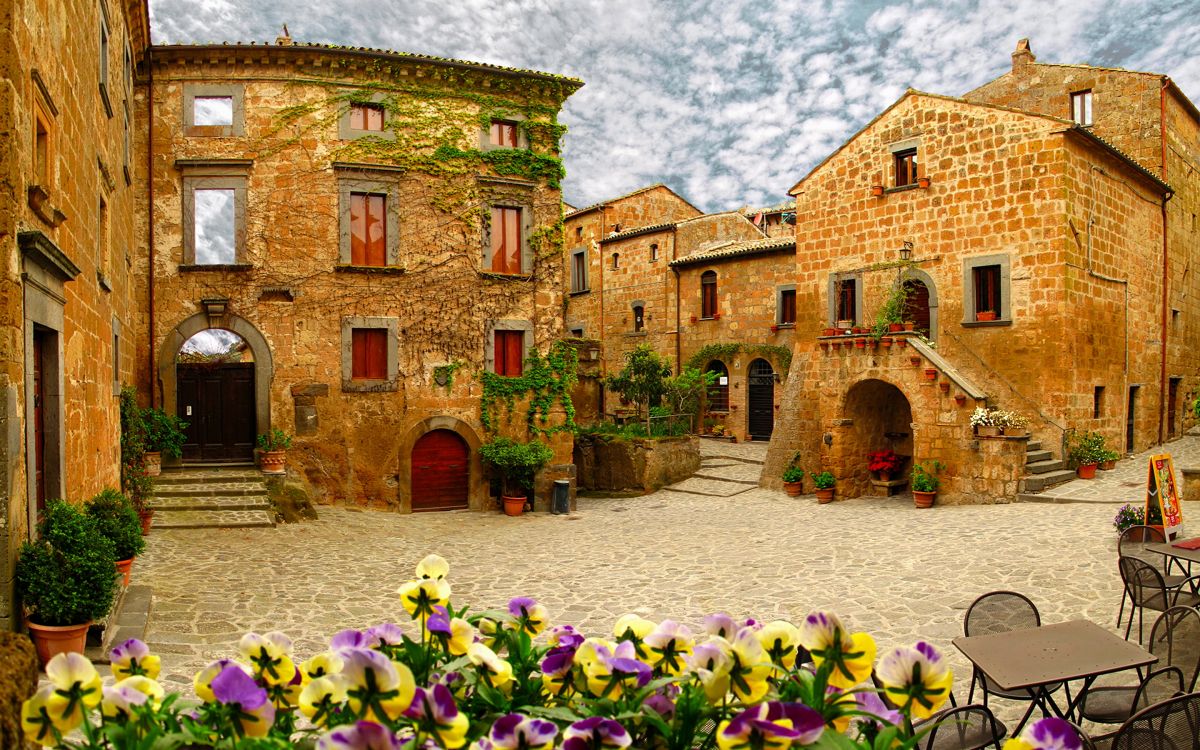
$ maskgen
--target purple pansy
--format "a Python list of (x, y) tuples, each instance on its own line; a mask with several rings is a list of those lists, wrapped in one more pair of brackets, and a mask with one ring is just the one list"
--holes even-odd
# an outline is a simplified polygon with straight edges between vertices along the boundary
[(726, 639), (731, 639), (737, 630), (739, 628), (731, 616), (725, 613), (715, 613), (704, 617), (703, 624), (706, 631), (711, 635)]
[(557, 734), (557, 726), (551, 722), (514, 713), (500, 718), (492, 726), (489, 735), (492, 747), (497, 749), (514, 750), (521, 748), (537, 748), (551, 744)]
[(377, 723), (369, 721), (358, 721), (357, 723), (338, 727), (320, 739), (317, 744), (317, 750), (399, 750), (401, 743), (389, 729)]
[(598, 750), (602, 748), (623, 748), (631, 745), (631, 737), (625, 728), (617, 721), (603, 717), (595, 716), (571, 724), (564, 732), (564, 742), (561, 750)]
[(509, 614), (516, 618), (527, 616), (529, 611), (538, 604), (535, 599), (528, 597), (514, 597), (509, 601), (508, 606)]
[(565, 674), (572, 668), (574, 661), (575, 649), (559, 647), (551, 649), (542, 660), (540, 664), (541, 671), (545, 674), (553, 676), (561, 676)]
[(349, 629), (337, 633), (330, 639), (330, 649), (335, 651), (343, 649), (359, 649), (368, 647), (368, 641), (366, 636), (362, 631)]
[(1068, 721), (1055, 717), (1046, 717), (1035, 722), (1023, 733), (1022, 738), (1036, 750), (1081, 750), (1082, 742), (1077, 731)]
[(439, 725), (448, 723), (459, 713), (451, 692), (445, 685), (436, 684), (429, 688), (417, 688), (412, 703), (405, 712), (406, 716), (417, 719), (424, 718), (429, 718)]
[(426, 619), (426, 628), (429, 632), (443, 634), (447, 636), (451, 635), (451, 629), (450, 620), (446, 608), (440, 605), (433, 606), (433, 613)]
[(228, 665), (212, 680), (211, 687), (214, 697), (223, 704), (238, 704), (245, 710), (250, 711), (263, 705), (268, 699), (266, 690), (258, 686), (254, 679), (241, 668), (235, 665)]
[(365, 631), (365, 635), (367, 643), (370, 648), (379, 648), (383, 646), (396, 646), (403, 643), (403, 632), (400, 627), (392, 623), (383, 623), (369, 628)]
[[(738, 714), (718, 731), (726, 740), (751, 739), (756, 735), (765, 739), (788, 740), (803, 745), (812, 744), (820, 737), (824, 729), (824, 720), (818, 712), (800, 703), (769, 702), (753, 706)], [(791, 726), (778, 723), (786, 719)]]

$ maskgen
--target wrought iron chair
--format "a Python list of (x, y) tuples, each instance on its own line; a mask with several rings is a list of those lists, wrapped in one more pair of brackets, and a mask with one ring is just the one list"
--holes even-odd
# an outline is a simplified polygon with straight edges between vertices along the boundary
[[(993, 591), (978, 597), (968, 608), (964, 617), (964, 634), (968, 636), (993, 634), (1040, 626), (1040, 616), (1036, 606), (1028, 597), (1013, 591)], [(968, 705), (972, 701), (976, 683), (983, 689), (983, 705), (987, 707), (989, 695), (1019, 701), (1033, 701), (1035, 696), (1034, 692), (1028, 689), (1008, 691), (1000, 688), (990, 681), (988, 677), (978, 669), (974, 667), (967, 700)], [(1063, 686), (1061, 682), (1044, 686), (1047, 693), (1053, 693)]]
[[(1194, 594), (1196, 591), (1195, 584), (1178, 561), (1158, 553), (1146, 550), (1145, 545), (1152, 543), (1165, 543), (1166, 539), (1161, 527), (1138, 525), (1124, 529), (1118, 540), (1118, 556), (1136, 557), (1156, 567), (1162, 574), (1166, 588), (1176, 589), (1192, 580)], [(1124, 590), (1118, 617), (1118, 628), (1123, 617), (1124, 605), (1129, 599), (1129, 592)], [(1179, 574), (1171, 574), (1172, 562), (1178, 568)]]
[(1112, 737), (1111, 750), (1200, 750), (1200, 693), (1190, 693), (1154, 704), (1138, 712), (1122, 725)]
[(1008, 730), (1004, 723), (998, 720), (986, 705), (973, 704), (948, 709), (917, 725), (916, 731), (932, 726), (931, 730), (916, 743), (917, 750), (979, 750), (993, 744), (997, 750), (1001, 750), (1001, 742)]
[(1183, 591), (1181, 587), (1171, 589), (1166, 585), (1162, 573), (1154, 566), (1137, 557), (1123, 556), (1119, 558), (1119, 567), (1124, 587), (1132, 603), (1130, 617), (1125, 633), (1126, 640), (1131, 632), (1135, 610), (1138, 616), (1139, 632), (1138, 643), (1142, 642), (1144, 615), (1146, 608), (1162, 612), (1174, 606), (1194, 607), (1200, 604), (1200, 596), (1192, 593)]

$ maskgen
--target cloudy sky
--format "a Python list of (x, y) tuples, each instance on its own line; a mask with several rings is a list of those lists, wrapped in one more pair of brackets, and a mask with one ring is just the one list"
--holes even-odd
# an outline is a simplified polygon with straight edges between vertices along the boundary
[(814, 165), (909, 87), (956, 96), (1006, 71), (1017, 40), (1027, 36), (1040, 61), (1125, 67), (1169, 74), (1194, 101), (1200, 102), (1200, 11), (1195, 0), (609, 0), (345, 0), (322, 4), (275, 0), (149, 0), (156, 43), (274, 40), (285, 22), (294, 40), (376, 47), (543, 70), (582, 78), (587, 84), (567, 102), (562, 119), (569, 127), (564, 153), (568, 171), (564, 199), (580, 207), (661, 180), (706, 211), (775, 203)]

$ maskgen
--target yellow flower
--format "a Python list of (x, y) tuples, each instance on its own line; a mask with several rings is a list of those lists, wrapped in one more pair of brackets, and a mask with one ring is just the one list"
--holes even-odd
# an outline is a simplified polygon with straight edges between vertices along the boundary
[(436, 606), (447, 607), (451, 593), (450, 585), (443, 579), (422, 579), (407, 582), (398, 589), (402, 605), (413, 619), (424, 619), (433, 613)]
[(632, 613), (623, 615), (616, 621), (613, 631), (614, 638), (619, 641), (628, 641), (633, 643), (639, 659), (645, 659), (649, 657), (649, 653), (643, 643), (644, 639), (658, 627), (655, 623)]
[(58, 744), (55, 733), (64, 734), (72, 732), (84, 721), (84, 710), (79, 701), (59, 694), (53, 684), (45, 684), (30, 698), (22, 704), (22, 725), (25, 736), (30, 740), (46, 746), (54, 746)]
[(770, 660), (774, 663), (790, 670), (795, 664), (800, 647), (799, 643), (800, 635), (799, 629), (787, 621), (777, 620), (766, 624), (756, 632), (756, 636)]
[(817, 611), (808, 615), (799, 630), (801, 645), (809, 651), (817, 668), (828, 662), (830, 666), (828, 685), (842, 689), (849, 689), (868, 679), (873, 668), (876, 646), (872, 637), (864, 632), (849, 635), (835, 614)]
[(601, 654), (597, 649), (604, 649), (606, 654), (612, 653), (617, 647), (616, 643), (604, 639), (594, 638), (586, 638), (576, 651), (574, 657), (574, 663), (580, 666), (586, 672), (590, 665), (600, 660)]
[(343, 665), (343, 660), (339, 655), (331, 651), (327, 651), (316, 654), (302, 663), (299, 667), (305, 684), (315, 679), (339, 673)]
[(448, 648), (451, 655), (460, 656), (467, 654), (469, 648), (475, 638), (475, 630), (466, 620), (459, 618), (454, 618), (450, 620), (451, 634), (448, 640)]
[(690, 671), (694, 672), (699, 678), (707, 699), (712, 704), (718, 704), (722, 702), (729, 691), (731, 684), (730, 673), (734, 663), (729, 642), (720, 638), (713, 638), (704, 643), (697, 645), (688, 661)]
[(309, 682), (300, 693), (299, 700), (299, 709), (304, 716), (318, 724), (323, 726), (327, 723), (332, 708), (346, 701), (347, 697), (346, 691), (340, 679), (332, 677), (316, 677)]
[(692, 652), (694, 641), (688, 628), (671, 620), (665, 620), (643, 639), (650, 663), (664, 674), (677, 675), (683, 671), (686, 656)]
[(255, 633), (246, 633), (239, 642), (239, 649), (242, 656), (253, 665), (256, 676), (268, 685), (286, 685), (292, 681), (296, 673), (296, 666), (290, 657), (292, 641), (282, 633), (275, 631), (262, 636)]
[(193, 688), (198, 698), (207, 703), (217, 702), (212, 690), (211, 683), (223, 670), (226, 666), (235, 665), (250, 675), (250, 670), (240, 663), (229, 659), (222, 659), (210, 663), (195, 675), (193, 681)]
[(500, 690), (506, 694), (510, 694), (513, 686), (513, 671), (510, 663), (496, 655), (494, 651), (481, 643), (475, 643), (470, 645), (467, 651), (468, 658), (473, 665), (485, 668), (479, 672), (492, 686)]
[[(415, 681), (410, 669), (402, 663), (389, 661), (382, 653), (363, 649), (353, 649), (342, 652), (345, 663), (340, 677), (347, 694), (351, 711), (360, 718), (385, 723), (396, 720), (411, 705), (416, 689)], [(380, 716), (376, 708), (381, 709), (384, 715)]]
[(766, 694), (769, 688), (767, 681), (773, 671), (770, 663), (766, 660), (762, 647), (753, 630), (749, 628), (742, 628), (731, 645), (733, 664), (730, 670), (730, 682), (731, 690), (737, 698), (748, 704), (760, 701)]
[(877, 673), (887, 696), (902, 712), (908, 712), (913, 719), (925, 719), (937, 711), (949, 698), (952, 684), (952, 672), (939, 651), (930, 644), (920, 641), (910, 648), (904, 647), (895, 649), (880, 660)]
[(435, 579), (439, 580), (447, 577), (449, 570), (449, 564), (445, 559), (436, 554), (429, 554), (417, 564), (415, 574), (418, 579)]
[(101, 700), (101, 678), (92, 663), (82, 654), (71, 652), (57, 654), (46, 664), (46, 675), (57, 691), (64, 693), (75, 691), (78, 693), (77, 699), (81, 701), (86, 708), (95, 708)]
[(103, 715), (107, 717), (128, 716), (132, 714), (132, 706), (148, 703), (152, 706), (157, 706), (163, 699), (166, 691), (154, 680), (139, 674), (119, 680), (111, 687), (104, 688), (101, 709)]

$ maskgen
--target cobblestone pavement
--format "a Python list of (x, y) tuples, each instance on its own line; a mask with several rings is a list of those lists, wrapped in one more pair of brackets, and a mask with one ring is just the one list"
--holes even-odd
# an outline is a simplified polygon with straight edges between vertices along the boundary
[[(292, 636), (302, 659), (323, 648), (330, 635), (343, 628), (406, 620), (394, 592), (425, 554), (436, 551), (450, 560), (455, 602), (479, 609), (503, 606), (511, 596), (528, 595), (545, 602), (555, 621), (575, 623), (591, 634), (607, 634), (618, 615), (632, 611), (653, 619), (675, 618), (698, 630), (702, 616), (719, 609), (740, 617), (800, 619), (815, 607), (834, 610), (852, 627), (873, 633), (881, 651), (925, 637), (948, 654), (958, 677), (955, 691), (965, 695), (969, 666), (949, 642), (961, 632), (963, 611), (976, 596), (989, 590), (1013, 589), (1031, 596), (1047, 623), (1083, 616), (1112, 629), (1120, 597), (1110, 505), (1031, 503), (915, 510), (907, 497), (850, 499), (819, 507), (811, 496), (792, 499), (779, 492), (751, 487), (731, 498), (665, 490), (638, 498), (583, 499), (570, 517), (534, 513), (512, 519), (496, 513), (457, 512), (407, 515), (322, 507), (320, 521), (261, 529), (155, 531), (134, 570), (134, 582), (152, 585), (155, 599), (147, 641), (164, 659), (164, 680), (188, 691), (193, 673), (212, 659), (233, 654), (243, 632), (281, 629)], [(757, 467), (766, 445), (703, 442), (705, 473)], [(1001, 717), (1014, 718), (1021, 706), (1001, 703)]]
[(1095, 480), (1073, 480), (1038, 493), (1037, 497), (1046, 501), (1059, 502), (1140, 503), (1144, 502), (1150, 456), (1166, 453), (1172, 456), (1176, 472), (1176, 480), (1182, 492), (1181, 469), (1200, 467), (1200, 436), (1189, 434), (1164, 446), (1159, 446), (1129, 458), (1118, 461), (1115, 468), (1109, 471), (1098, 471)]

